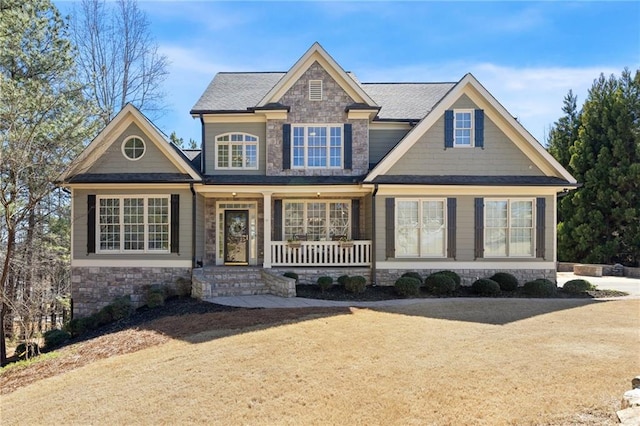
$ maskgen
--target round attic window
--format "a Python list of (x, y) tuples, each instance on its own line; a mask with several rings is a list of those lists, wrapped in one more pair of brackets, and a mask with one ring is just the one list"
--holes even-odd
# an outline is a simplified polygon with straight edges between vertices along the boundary
[(145, 151), (145, 146), (144, 142), (141, 138), (137, 137), (130, 137), (124, 141), (122, 145), (122, 149), (124, 156), (130, 160), (138, 160), (144, 155)]

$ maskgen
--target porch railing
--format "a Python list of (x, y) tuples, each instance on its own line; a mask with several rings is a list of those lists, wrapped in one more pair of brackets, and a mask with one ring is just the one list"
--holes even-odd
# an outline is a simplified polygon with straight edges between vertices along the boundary
[(275, 241), (271, 242), (271, 265), (276, 266), (366, 266), (371, 265), (371, 241), (365, 240), (356, 240), (347, 242), (331, 241), (301, 241), (293, 243), (284, 241)]

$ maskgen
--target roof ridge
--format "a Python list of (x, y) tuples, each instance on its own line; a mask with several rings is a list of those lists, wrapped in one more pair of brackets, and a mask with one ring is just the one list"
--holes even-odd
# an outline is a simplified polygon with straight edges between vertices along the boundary
[(285, 71), (220, 71), (216, 73), (219, 74), (284, 74), (287, 72)]

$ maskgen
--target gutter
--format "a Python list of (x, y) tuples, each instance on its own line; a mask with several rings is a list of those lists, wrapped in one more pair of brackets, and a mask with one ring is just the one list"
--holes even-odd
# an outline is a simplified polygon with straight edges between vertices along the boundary
[(203, 176), (206, 174), (206, 162), (203, 160), (207, 157), (205, 157), (205, 125), (202, 111), (199, 115), (200, 120), (201, 124), (201, 155), (200, 159), (201, 165), (200, 169)]
[(378, 185), (376, 182), (374, 185), (374, 190), (372, 194), (372, 243), (371, 250), (372, 248), (371, 265), (371, 277), (372, 285), (375, 286), (377, 285), (376, 252), (377, 245), (376, 230), (376, 195), (378, 191)]
[(190, 182), (190, 190), (192, 194), (192, 241), (191, 243), (192, 247), (192, 269), (196, 268), (196, 194), (194, 188), (194, 184)]

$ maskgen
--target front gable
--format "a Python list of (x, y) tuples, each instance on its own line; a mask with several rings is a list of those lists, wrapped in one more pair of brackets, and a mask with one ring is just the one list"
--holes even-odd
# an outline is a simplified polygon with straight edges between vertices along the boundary
[[(364, 181), (370, 182), (383, 180), (384, 176), (396, 175), (453, 176), (459, 175), (480, 176), (544, 176), (575, 184), (575, 180), (504, 108), (471, 74), (467, 74), (383, 159), (370, 173)], [(473, 113), (480, 111), (484, 127), (482, 143), (474, 147), (451, 147), (451, 142), (446, 140), (446, 136), (452, 129), (446, 129), (446, 116), (450, 115), (457, 109), (466, 109)]]
[[(109, 175), (122, 181), (127, 176), (145, 179), (159, 180), (162, 176), (169, 177), (183, 176), (182, 180), (200, 180), (200, 176), (190, 163), (187, 157), (180, 153), (179, 149), (171, 145), (151, 122), (138, 110), (129, 103), (114, 118), (67, 168), (60, 178), (62, 182), (97, 180), (109, 180)], [(125, 149), (134, 139), (143, 149), (133, 158)], [(154, 174), (159, 179), (153, 178)]]

